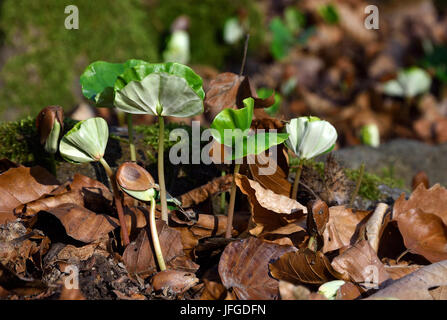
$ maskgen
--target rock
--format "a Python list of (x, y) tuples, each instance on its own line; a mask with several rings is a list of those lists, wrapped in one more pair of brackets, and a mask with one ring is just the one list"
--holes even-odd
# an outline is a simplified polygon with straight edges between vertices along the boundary
[[(362, 145), (337, 150), (333, 152), (337, 160), (342, 166), (355, 169), (359, 168), (362, 162), (365, 163), (365, 170), (382, 176), (384, 170), (392, 170), (394, 179), (403, 179), (406, 188), (411, 189), (411, 182), (414, 175), (422, 170), (427, 173), (431, 185), (438, 183), (443, 185), (447, 185), (447, 144), (439, 145), (429, 145), (420, 141), (404, 139), (397, 139), (381, 145), (377, 148), (374, 148)], [(391, 192), (393, 198), (397, 192)]]

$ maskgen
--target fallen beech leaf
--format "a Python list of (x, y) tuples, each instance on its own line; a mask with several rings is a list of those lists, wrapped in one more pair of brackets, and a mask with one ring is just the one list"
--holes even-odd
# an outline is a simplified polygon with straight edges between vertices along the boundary
[(446, 226), (440, 217), (434, 214), (425, 212), (421, 209), (417, 208), (418, 209), (411, 209), (404, 213), (399, 214), (397, 219), (399, 230), (403, 237), (405, 245), (410, 251), (410, 252), (422, 255), (431, 262), (437, 262), (447, 259), (447, 241)]
[(361, 226), (365, 224), (371, 211), (354, 211), (353, 209), (342, 206), (334, 206), (329, 208), (329, 220), (323, 233), (324, 242), (323, 251), (324, 253), (339, 249), (345, 246), (349, 246), (354, 244)]
[(280, 280), (279, 283), (279, 289), (281, 300), (309, 300), (311, 293), (309, 289), (304, 286), (300, 285), (295, 285), (286, 281)]
[(353, 300), (359, 297), (362, 293), (358, 287), (354, 284), (350, 282), (347, 282), (341, 286), (337, 292), (336, 296), (336, 300)]
[(35, 295), (44, 292), (48, 288), (46, 284), (39, 280), (32, 279), (20, 277), (0, 263), (0, 286), (4, 289), (15, 294), (22, 296)]
[(112, 211), (112, 194), (103, 184), (98, 181), (79, 174), (75, 174), (73, 181), (61, 185), (55, 189), (47, 196), (18, 206), (14, 209), (14, 213), (21, 217), (31, 217), (43, 210), (47, 211), (50, 209), (66, 203), (77, 204), (97, 213), (104, 213)]
[(236, 106), (236, 98), (239, 87), (244, 77), (230, 72), (220, 73), (215, 79), (213, 79), (210, 83), (208, 88), (206, 92), (206, 97), (204, 101), (206, 108), (205, 112), (209, 112), (211, 118), (214, 118), (222, 109), (227, 108), (231, 108)]
[(151, 284), (155, 292), (161, 291), (166, 296), (172, 293), (175, 294), (181, 294), (185, 292), (196, 284), (197, 284), (199, 280), (194, 273), (176, 270), (165, 270), (154, 275), (151, 280)]
[(437, 184), (428, 189), (426, 189), (423, 185), (419, 185), (412, 193), (408, 200), (405, 199), (405, 195), (403, 193), (396, 201), (393, 208), (393, 219), (396, 220), (401, 213), (405, 213), (411, 209), (419, 208), (428, 213), (432, 213), (438, 216), (443, 220), (444, 224), (447, 224), (447, 190), (443, 187)]
[[(157, 268), (153, 253), (152, 242), (148, 228), (142, 228), (136, 240), (127, 246), (123, 254), (123, 260), (129, 273), (138, 275), (141, 277), (145, 278), (156, 272)], [(197, 265), (186, 257), (183, 248), (180, 232), (167, 226), (163, 221), (157, 219), (156, 225), (162, 252), (167, 266), (168, 268), (177, 269), (190, 272), (194, 272), (198, 269), (198, 265)]]
[(59, 182), (47, 171), (41, 167), (37, 166), (32, 168), (24, 167), (11, 168), (0, 175), (0, 194), (2, 195), (0, 199), (0, 212), (6, 212), (11, 211), (18, 206), (29, 202), (39, 198), (43, 195), (49, 193), (59, 185)]
[(268, 242), (274, 243), (280, 245), (288, 245), (298, 247), (304, 242), (307, 236), (305, 221), (303, 218), (302, 220), (296, 221), (274, 230), (273, 231), (265, 232), (258, 236), (260, 238)]
[(62, 290), (60, 296), (59, 295), (59, 300), (86, 300), (82, 293), (80, 289), (69, 289), (65, 286), (62, 286)]
[(49, 213), (58, 219), (64, 228), (68, 236), (85, 243), (89, 243), (100, 239), (106, 236), (110, 232), (119, 226), (118, 220), (107, 215), (97, 214), (83, 207), (73, 204), (67, 203), (39, 213), (39, 220), (41, 214)]
[(81, 261), (85, 261), (89, 259), (93, 254), (100, 254), (106, 257), (108, 257), (110, 254), (107, 249), (105, 242), (101, 242), (97, 243), (93, 243), (80, 247), (76, 247), (72, 245), (67, 245), (61, 250), (57, 254), (57, 259), (63, 261), (67, 260), (74, 259)]
[(6, 158), (4, 158), (0, 160), (0, 174), (4, 173), (5, 172), (11, 168), (15, 168), (20, 167), (20, 165), (14, 162), (13, 162)]
[(379, 243), (382, 229), (384, 225), (384, 217), (387, 211), (389, 206), (384, 203), (378, 203), (375, 210), (368, 220), (365, 226), (367, 239), (370, 244), (372, 249), (377, 253), (379, 248)]
[(419, 254), (423, 256), (431, 262), (436, 262), (447, 259), (447, 235), (445, 232), (447, 224), (447, 190), (438, 184), (427, 190), (423, 184), (419, 184), (407, 201), (403, 195), (395, 202), (393, 210), (393, 218), (398, 224), (399, 230), (403, 237), (405, 245), (411, 252)]
[(388, 266), (390, 265), (385, 265), (385, 269), (389, 275), (392, 280), (396, 280), (401, 278), (418, 270), (424, 266), (418, 265), (401, 265), (397, 264), (399, 265), (394, 265)]
[(206, 279), (203, 280), (205, 286), (201, 296), (199, 300), (222, 300), (226, 297), (227, 291), (223, 284), (219, 282)]
[(239, 75), (229, 72), (219, 74), (215, 79), (213, 79), (210, 83), (206, 92), (205, 104), (206, 108), (205, 112), (209, 113), (210, 117), (214, 118), (222, 109), (227, 108), (244, 107), (242, 102), (245, 98), (252, 97), (254, 100), (254, 104), (255, 108), (265, 108), (274, 104), (274, 94), (265, 99), (259, 98), (254, 87), (251, 84), (248, 77)]
[(206, 200), (211, 196), (215, 194), (229, 190), (231, 187), (232, 177), (231, 173), (230, 175), (226, 175), (222, 177), (216, 178), (204, 185), (194, 189), (180, 196), (180, 200), (184, 209), (200, 203)]
[(404, 300), (434, 300), (434, 297), (430, 294), (430, 289), (443, 286), (447, 286), (447, 260), (431, 264), (420, 269), (391, 283), (366, 299), (379, 299), (394, 298)]
[(322, 253), (318, 251), (314, 252), (307, 248), (303, 248), (296, 252), (290, 252), (283, 255), (276, 261), (269, 264), (269, 268), (272, 275), (275, 279), (282, 280), (295, 284), (322, 284), (337, 279), (343, 279), (342, 275), (333, 269), (327, 257)]
[(242, 300), (270, 300), (279, 298), (278, 281), (270, 277), (268, 267), (269, 262), (276, 259), (284, 253), (296, 250), (293, 246), (283, 246), (267, 243), (251, 236), (250, 238), (230, 243), (223, 252), (220, 260), (218, 269), (223, 285), (228, 289), (232, 288), (237, 297)]
[(269, 189), (275, 193), (289, 197), (291, 188), (291, 183), (287, 179), (287, 174), (275, 161), (272, 156), (267, 156), (262, 153), (256, 156), (251, 155), (247, 158), (249, 158), (249, 166), (250, 172), (254, 180), (261, 184), (265, 189)]
[(258, 235), (264, 232), (272, 231), (295, 221), (304, 220), (304, 214), (307, 213), (307, 208), (302, 205), (297, 201), (285, 196), (277, 194), (270, 190), (264, 188), (257, 182), (249, 179), (245, 176), (237, 174), (236, 179), (236, 183), (242, 192), (248, 196), (252, 213), (252, 219), (255, 225), (249, 232), (253, 235)]
[(384, 266), (377, 256), (375, 251), (371, 247), (368, 241), (362, 240), (346, 250), (341, 254), (333, 259), (331, 264), (334, 269), (352, 281), (361, 284), (366, 283), (366, 287), (371, 281), (374, 285), (378, 285), (390, 278), (389, 277)]
[(426, 175), (425, 171), (421, 171), (414, 175), (414, 176), (412, 180), (412, 188), (413, 192), (419, 185), (419, 184), (423, 184), (423, 185), (427, 190), (429, 187), (429, 180), (427, 174)]
[(430, 294), (433, 298), (433, 300), (447, 300), (447, 286), (441, 286), (433, 289), (429, 289), (429, 292)]

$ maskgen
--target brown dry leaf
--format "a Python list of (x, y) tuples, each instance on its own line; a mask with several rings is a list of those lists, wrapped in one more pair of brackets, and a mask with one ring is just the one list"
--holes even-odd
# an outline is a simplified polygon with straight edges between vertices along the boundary
[(276, 259), (286, 252), (297, 250), (293, 247), (289, 246), (282, 246), (268, 243), (253, 237), (232, 242), (227, 246), (222, 254), (219, 264), (219, 274), (223, 284), (229, 291), (231, 287), (239, 300), (270, 300), (279, 298), (278, 281), (269, 276), (269, 272), (268, 265), (270, 261)]
[(350, 208), (346, 208), (345, 206), (334, 206), (329, 208), (329, 220), (323, 233), (324, 242), (323, 251), (324, 253), (342, 248), (343, 247), (353, 245), (357, 239), (360, 229), (365, 223), (372, 211), (356, 211)]
[(184, 209), (200, 203), (206, 200), (213, 195), (222, 192), (229, 190), (231, 187), (232, 177), (231, 173), (230, 175), (226, 175), (222, 177), (216, 178), (204, 185), (194, 189), (180, 196), (180, 200)]
[(398, 264), (396, 265), (385, 265), (385, 269), (389, 275), (392, 280), (396, 280), (401, 278), (418, 270), (424, 266), (418, 265), (414, 265)]
[(255, 89), (251, 84), (248, 77), (239, 75), (229, 72), (219, 74), (215, 79), (213, 79), (210, 83), (206, 91), (206, 97), (204, 102), (206, 107), (205, 112), (213, 119), (222, 109), (227, 108), (244, 107), (242, 102), (245, 98), (252, 97), (255, 103), (255, 108), (265, 108), (271, 106), (274, 102), (274, 94), (266, 99), (262, 99), (258, 97)]
[[(254, 180), (261, 184), (261, 186), (274, 192), (274, 193), (289, 197), (291, 188), (291, 183), (287, 179), (287, 174), (276, 162), (273, 158), (271, 153), (268, 157), (262, 153), (256, 156), (249, 155), (249, 166), (250, 172)], [(283, 154), (281, 148), (281, 153), (277, 152), (278, 156)], [(269, 172), (274, 170), (270, 168), (276, 168), (273, 172)]]
[(389, 276), (384, 266), (377, 256), (376, 252), (373, 250), (368, 241), (362, 240), (346, 250), (338, 256), (334, 258), (331, 264), (334, 269), (352, 281), (358, 283), (365, 283), (373, 282), (376, 286), (387, 280)]
[(258, 236), (260, 238), (268, 242), (274, 243), (280, 245), (288, 245), (298, 247), (305, 241), (308, 236), (305, 227), (306, 227), (304, 218), (303, 220), (296, 221), (274, 230), (273, 231), (265, 232)]
[(333, 269), (327, 257), (319, 251), (315, 252), (307, 248), (303, 248), (296, 252), (290, 252), (283, 255), (276, 261), (269, 264), (269, 268), (272, 275), (275, 279), (286, 281), (296, 285), (301, 284), (320, 284), (337, 279), (343, 279), (342, 275)]
[(219, 282), (206, 279), (203, 280), (204, 284), (204, 290), (201, 295), (200, 300), (223, 300), (227, 294), (227, 291), (223, 284)]
[(112, 211), (112, 203), (113, 195), (103, 184), (98, 181), (79, 174), (75, 174), (73, 181), (65, 183), (56, 188), (48, 195), (39, 199), (17, 206), (14, 210), (15, 214), (24, 217), (32, 217), (40, 211), (42, 210), (47, 211), (50, 209), (66, 203), (76, 204), (98, 213), (103, 213)]
[(0, 263), (0, 285), (3, 289), (20, 296), (36, 295), (44, 292), (48, 288), (46, 284), (39, 280), (32, 279), (20, 277)]
[(80, 289), (67, 289), (67, 287), (66, 286), (62, 286), (62, 290), (60, 296), (59, 295), (59, 300), (86, 300), (86, 299), (83, 295)]
[(89, 259), (93, 254), (99, 254), (108, 257), (110, 254), (107, 250), (105, 241), (97, 243), (91, 243), (87, 245), (80, 247), (76, 247), (72, 245), (67, 245), (61, 250), (57, 254), (57, 259), (62, 261), (71, 260), (75, 259), (79, 261), (85, 261)]
[(231, 108), (236, 106), (236, 98), (239, 87), (244, 77), (230, 72), (226, 72), (218, 75), (215, 79), (210, 82), (209, 87), (206, 92), (206, 97), (204, 102), (206, 107), (207, 108), (205, 112), (209, 112), (211, 118), (214, 118), (222, 109), (227, 108)]
[(410, 252), (422, 255), (431, 262), (437, 262), (447, 259), (447, 241), (446, 226), (440, 217), (434, 214), (426, 212), (419, 208), (416, 208), (400, 214), (397, 219), (399, 230), (403, 237), (405, 245), (410, 251)]
[[(140, 232), (136, 240), (127, 246), (123, 254), (123, 260), (129, 273), (138, 275), (141, 277), (145, 278), (156, 272), (157, 268), (156, 262), (153, 254), (151, 237), (148, 228), (140, 229)], [(180, 232), (167, 226), (163, 221), (157, 219), (156, 225), (162, 252), (167, 266), (169, 268), (182, 270), (190, 272), (194, 272), (199, 268), (196, 264), (186, 257), (183, 248)]]
[(311, 293), (309, 289), (304, 286), (300, 285), (295, 285), (286, 281), (280, 280), (279, 283), (279, 289), (281, 300), (309, 300)]
[(67, 235), (77, 240), (87, 243), (95, 241), (107, 236), (107, 234), (119, 226), (118, 220), (117, 219), (107, 215), (97, 214), (83, 207), (73, 204), (67, 203), (45, 211), (40, 211), (39, 218), (47, 213), (51, 214), (59, 220), (64, 228)]
[(398, 224), (399, 230), (403, 237), (405, 245), (411, 252), (419, 254), (423, 256), (431, 262), (435, 262), (447, 259), (447, 235), (445, 232), (447, 224), (447, 190), (438, 184), (427, 190), (421, 183), (413, 192), (408, 201), (403, 194), (395, 203), (393, 211), (393, 218)]
[(447, 261), (443, 261), (431, 264), (420, 269), (391, 283), (366, 299), (381, 299), (392, 298), (404, 300), (434, 300), (435, 297), (431, 294), (430, 290), (438, 287), (447, 286)]
[(19, 166), (21, 167), (11, 168), (0, 175), (0, 223), (3, 223), (7, 220), (11, 220), (11, 214), (13, 209), (22, 204), (24, 204), (39, 198), (44, 195), (49, 193), (59, 185), (59, 182), (47, 171), (43, 168), (39, 166), (31, 167), (33, 168)]
[(362, 291), (354, 284), (350, 282), (347, 282), (341, 286), (337, 292), (336, 296), (336, 300), (353, 300), (357, 298), (361, 295)]
[(377, 253), (379, 248), (379, 244), (380, 240), (384, 227), (387, 223), (387, 221), (384, 221), (384, 217), (389, 207), (386, 203), (378, 203), (375, 210), (366, 223), (365, 227), (367, 239), (370, 244), (372, 249)]
[(170, 294), (181, 294), (185, 292), (196, 284), (198, 283), (199, 279), (192, 273), (184, 271), (176, 270), (165, 270), (154, 275), (151, 280), (151, 284), (155, 292), (162, 292), (166, 296)]
[(298, 221), (304, 221), (304, 214), (307, 213), (307, 208), (302, 205), (297, 201), (285, 196), (277, 194), (270, 190), (263, 188), (258, 182), (249, 179), (245, 176), (238, 174), (236, 177), (236, 184), (244, 194), (248, 196), (252, 213), (252, 221), (254, 222), (255, 226), (251, 228), (250, 233), (253, 235), (259, 235), (263, 232), (273, 231), (290, 223)]
[(412, 183), (412, 189), (413, 191), (422, 183), (427, 190), (430, 186), (429, 181), (429, 179), (425, 171), (419, 171), (418, 173), (413, 176)]
[(16, 164), (18, 163), (13, 162), (6, 158), (2, 158), (4, 159), (0, 159), (0, 174), (4, 173), (5, 172), (11, 168), (17, 168), (21, 166), (22, 165)]

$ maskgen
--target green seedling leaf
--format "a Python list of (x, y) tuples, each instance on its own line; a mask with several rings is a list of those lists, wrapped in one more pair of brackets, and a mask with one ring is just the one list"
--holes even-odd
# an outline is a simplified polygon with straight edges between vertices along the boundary
[(337, 133), (334, 127), (328, 122), (315, 117), (299, 117), (291, 120), (289, 124), (286, 125), (286, 130), (289, 134), (289, 137), (286, 143), (289, 148), (301, 159), (311, 159), (319, 155), (329, 152), (334, 148), (337, 137)]
[(244, 34), (244, 30), (242, 26), (241, 26), (237, 17), (233, 17), (228, 19), (227, 19), (224, 26), (223, 35), (224, 41), (229, 44), (234, 44), (241, 40)]
[(69, 132), (67, 132), (61, 140), (59, 147), (60, 153), (65, 160), (74, 163), (81, 163), (97, 161), (103, 157), (108, 139), (108, 126), (106, 122), (103, 118), (98, 117), (78, 122)]
[(164, 72), (162, 73), (151, 73), (140, 81), (131, 81), (122, 89), (116, 92), (115, 103), (117, 109), (134, 114), (149, 114), (157, 116), (189, 117), (203, 112), (203, 101), (197, 94), (188, 84), (184, 78), (176, 76)]
[(163, 57), (164, 61), (169, 62), (176, 62), (184, 64), (188, 63), (190, 58), (190, 45), (189, 36), (187, 32), (183, 30), (175, 30), (172, 34), (168, 42), (166, 50), (163, 53)]
[(132, 81), (141, 81), (146, 78), (149, 74), (156, 73), (165, 73), (182, 78), (186, 81), (189, 87), (203, 100), (205, 96), (205, 93), (202, 86), (203, 82), (200, 76), (199, 76), (190, 68), (182, 64), (174, 62), (170, 62), (166, 63), (159, 63), (155, 64), (145, 63), (137, 65), (132, 68), (126, 69), (117, 79), (114, 85), (115, 91), (121, 90)]
[(405, 98), (412, 98), (418, 95), (426, 92), (430, 89), (431, 83), (431, 79), (429, 74), (424, 70), (417, 67), (413, 67), (405, 70), (401, 70), (398, 74), (397, 79), (386, 82), (383, 87), (384, 93), (388, 95), (393, 96)]
[(121, 189), (130, 196), (136, 199), (144, 202), (148, 202), (152, 199), (156, 197), (156, 191), (152, 188), (146, 190), (138, 191), (126, 189), (121, 186), (120, 187)]
[[(252, 123), (254, 108), (254, 98), (247, 98), (242, 101), (245, 107), (237, 110), (228, 108), (223, 110), (216, 116), (211, 125), (211, 128), (217, 131), (217, 133), (213, 133), (213, 137), (221, 144), (233, 147), (236, 141), (248, 136), (248, 132)], [(229, 132), (232, 133), (232, 137), (228, 137)]]
[(232, 148), (232, 152), (231, 156), (226, 155), (226, 158), (233, 160), (244, 158), (248, 155), (256, 155), (276, 145), (283, 143), (288, 137), (288, 133), (281, 133), (277, 134), (265, 133), (250, 134), (250, 128), (253, 116), (254, 106), (254, 98), (247, 98), (243, 100), (244, 108), (238, 110), (230, 109), (224, 109), (216, 116), (210, 127), (215, 130), (212, 133), (213, 137), (220, 143)]
[(366, 145), (374, 147), (378, 147), (380, 144), (380, 134), (377, 125), (373, 124), (362, 126), (360, 134), (362, 142)]
[(271, 45), (271, 52), (273, 56), (277, 61), (287, 56), (288, 52), (290, 48), (294, 43), (294, 39), (293, 35), (287, 27), (282, 21), (279, 17), (274, 17), (270, 23), (270, 29), (273, 35), (273, 39)]
[(53, 125), (53, 127), (45, 143), (44, 147), (46, 152), (53, 154), (57, 152), (59, 137), (61, 133), (61, 126), (59, 122), (55, 121)]
[(280, 94), (276, 92), (275, 91), (275, 94), (273, 89), (263, 88), (257, 89), (257, 93), (259, 97), (265, 99), (269, 97), (274, 93), (274, 104), (269, 107), (264, 109), (270, 116), (274, 117), (279, 111), (282, 100), (282, 98)]
[(295, 34), (300, 31), (300, 29), (304, 27), (306, 23), (306, 18), (304, 14), (299, 10), (293, 7), (289, 7), (285, 9), (284, 13), (284, 17), (285, 23), (287, 27), (291, 32)]
[(335, 24), (339, 22), (339, 15), (337, 10), (335, 6), (331, 4), (327, 4), (329, 5), (323, 5), (319, 7), (318, 12), (325, 22), (329, 24)]
[(318, 290), (318, 292), (330, 300), (334, 300), (338, 291), (342, 285), (343, 286), (346, 282), (342, 280), (335, 280), (333, 281), (327, 282), (320, 286)]
[(80, 81), (82, 88), (82, 92), (85, 97), (95, 102), (97, 107), (113, 107), (114, 96), (114, 92), (113, 88), (117, 77), (127, 69), (145, 62), (141, 60), (132, 59), (122, 63), (111, 63), (103, 61), (96, 61), (88, 66), (80, 77)]

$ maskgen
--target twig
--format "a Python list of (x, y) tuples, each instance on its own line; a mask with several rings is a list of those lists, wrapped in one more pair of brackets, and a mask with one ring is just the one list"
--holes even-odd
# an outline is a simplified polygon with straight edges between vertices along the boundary
[(248, 48), (248, 44), (250, 35), (247, 32), (244, 47), (244, 49), (243, 58), (239, 74), (239, 76), (242, 76), (245, 66), (247, 54)]

